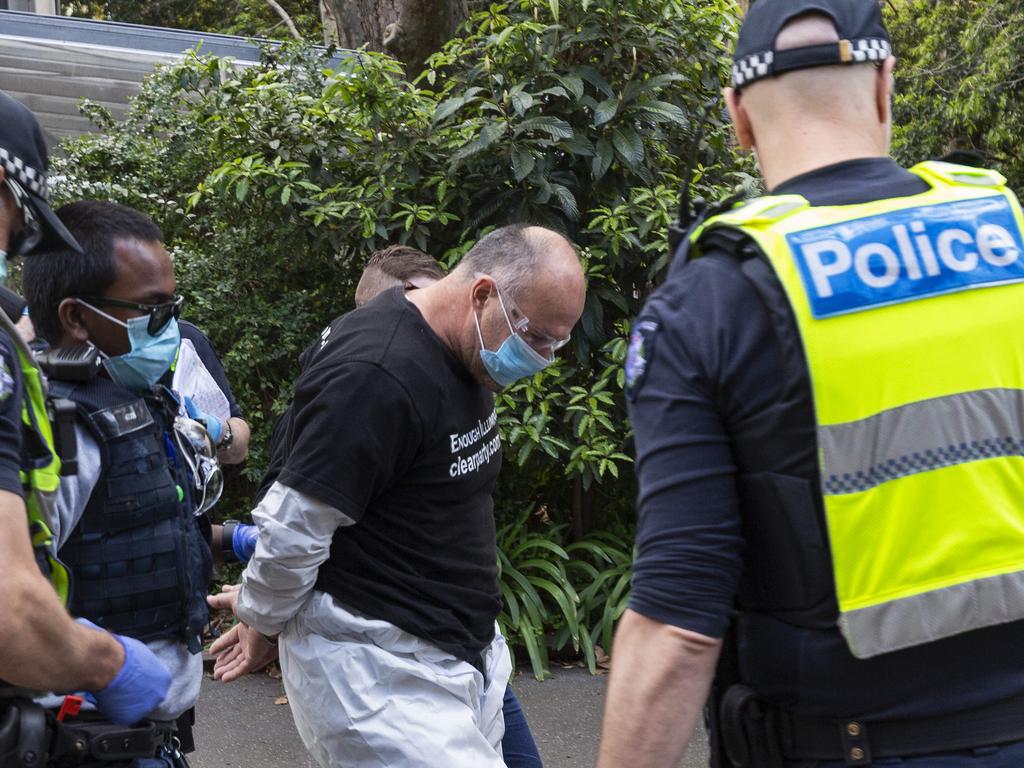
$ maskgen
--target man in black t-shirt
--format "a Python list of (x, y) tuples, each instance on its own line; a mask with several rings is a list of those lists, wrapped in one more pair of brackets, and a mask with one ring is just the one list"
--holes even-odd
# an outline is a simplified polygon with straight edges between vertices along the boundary
[(542, 369), (567, 340), (582, 311), (585, 287), (581, 265), (571, 245), (561, 235), (542, 228), (517, 225), (497, 230), (480, 241), (446, 279), (409, 294), (394, 288), (344, 318), (298, 381), (284, 469), (252, 515), (261, 534), (239, 591), (210, 599), (218, 607), (234, 604), (242, 622), (217, 643), (216, 678), (232, 680), (271, 657), (278, 634), (285, 684), (300, 735), (318, 762), (325, 766), (449, 766), (453, 768), (500, 768), (501, 704), (511, 662), (494, 622), (500, 608), (491, 495), (500, 465), (500, 444), (491, 392)]
[[(370, 257), (357, 285), (354, 297), (356, 308), (362, 306), (386, 290), (400, 286), (406, 291), (428, 286), (443, 278), (445, 273), (442, 267), (432, 256), (409, 246), (401, 245), (392, 245), (374, 252)], [(255, 497), (257, 503), (275, 481), (283, 466), (287, 453), (287, 446), (284, 432), (291, 418), (292, 404), (275, 422), (271, 435), (268, 466)], [(325, 347), (331, 335), (343, 319), (343, 315), (336, 318), (322, 330), (317, 340), (305, 348), (299, 357), (300, 373), (307, 367), (321, 349)]]

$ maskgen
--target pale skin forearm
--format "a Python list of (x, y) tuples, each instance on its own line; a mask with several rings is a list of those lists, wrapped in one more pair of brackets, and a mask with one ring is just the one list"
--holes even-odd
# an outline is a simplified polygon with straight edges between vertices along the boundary
[(612, 667), (603, 723), (598, 768), (676, 768), (702, 715), (721, 648), (720, 640), (657, 622), (627, 609), (621, 620), (615, 636)]
[(250, 427), (244, 419), (237, 417), (230, 417), (228, 421), (232, 432), (232, 445), (226, 450), (218, 452), (219, 461), (223, 464), (239, 464), (247, 458), (250, 439)]
[(35, 561), (28, 533), (24, 503), (20, 497), (7, 491), (0, 491), (0, 562), (5, 563), (5, 583), (0, 596), (0, 678), (13, 685), (38, 690), (68, 691), (81, 690), (94, 691), (103, 689), (116, 675), (124, 663), (124, 650), (112, 635), (76, 624), (62, 605), (53, 588), (40, 571)]

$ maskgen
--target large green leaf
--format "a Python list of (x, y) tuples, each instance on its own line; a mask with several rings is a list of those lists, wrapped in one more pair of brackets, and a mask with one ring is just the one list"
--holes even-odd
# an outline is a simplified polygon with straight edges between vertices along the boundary
[(591, 171), (593, 177), (595, 181), (600, 180), (610, 168), (614, 157), (614, 151), (612, 143), (607, 139), (603, 137), (598, 140), (596, 147), (596, 153), (593, 159)]
[(617, 153), (630, 167), (636, 167), (643, 160), (644, 154), (643, 142), (638, 133), (632, 128), (620, 126), (614, 129), (612, 133), (612, 142)]
[(532, 171), (535, 166), (536, 161), (532, 153), (517, 146), (513, 146), (511, 153), (511, 159), (514, 176), (516, 181), (519, 182), (526, 178)]
[(599, 103), (594, 111), (593, 122), (594, 126), (601, 126), (613, 119), (618, 109), (619, 102), (617, 98), (609, 98)]
[(514, 134), (515, 137), (538, 132), (547, 134), (555, 139), (567, 139), (573, 135), (573, 129), (567, 122), (559, 118), (551, 116), (541, 116), (528, 119), (521, 122), (516, 126)]

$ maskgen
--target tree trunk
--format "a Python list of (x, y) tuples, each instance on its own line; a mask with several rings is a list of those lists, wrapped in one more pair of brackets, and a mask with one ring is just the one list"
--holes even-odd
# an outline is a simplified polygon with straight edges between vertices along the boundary
[(468, 18), (467, 0), (319, 0), (326, 44), (334, 42), (341, 47), (354, 49), (366, 45), (372, 50), (387, 52), (404, 63), (409, 77), (413, 78), (421, 72), (426, 58), (453, 37), (459, 25)]

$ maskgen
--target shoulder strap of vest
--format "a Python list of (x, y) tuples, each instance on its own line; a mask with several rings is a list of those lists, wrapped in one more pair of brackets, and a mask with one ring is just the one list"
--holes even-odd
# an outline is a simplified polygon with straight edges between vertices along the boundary
[(46, 405), (47, 389), (46, 379), (35, 364), (32, 353), (7, 315), (0, 311), (0, 331), (6, 332), (16, 350), (19, 360), (24, 391), (22, 403), (22, 427), (23, 443), (32, 443), (32, 460), (27, 463), (24, 459), (27, 454), (23, 447), (23, 460), (20, 475), (25, 494), (25, 503), (28, 526), (37, 563), (65, 605), (70, 597), (71, 582), (69, 572), (62, 562), (54, 555), (51, 498), (60, 484), (61, 462), (54, 449), (53, 434)]
[(735, 205), (735, 200), (727, 210), (715, 213), (699, 223), (689, 240), (697, 247), (691, 250), (696, 257), (712, 250), (720, 251), (730, 256), (757, 293), (768, 316), (781, 353), (784, 367), (782, 399), (789, 401), (796, 397), (796, 391), (807, 379), (807, 363), (801, 340), (796, 330), (796, 320), (782, 286), (762, 249), (752, 237), (742, 229), (742, 224), (756, 219), (779, 218), (807, 207), (809, 203), (803, 197), (791, 195), (758, 198)]
[(1006, 178), (995, 170), (962, 165), (940, 161), (924, 161), (908, 169), (934, 186), (956, 186), (985, 187), (1001, 191), (1006, 187)]

